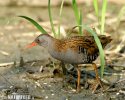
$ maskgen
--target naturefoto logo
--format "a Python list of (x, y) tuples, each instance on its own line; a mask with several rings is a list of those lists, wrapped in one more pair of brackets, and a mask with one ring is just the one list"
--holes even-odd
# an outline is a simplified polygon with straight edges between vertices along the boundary
[(13, 93), (8, 95), (7, 96), (7, 97), (3, 99), (6, 100), (35, 100), (33, 99), (35, 98), (30, 95), (26, 93), (27, 94), (23, 93), (25, 94)]

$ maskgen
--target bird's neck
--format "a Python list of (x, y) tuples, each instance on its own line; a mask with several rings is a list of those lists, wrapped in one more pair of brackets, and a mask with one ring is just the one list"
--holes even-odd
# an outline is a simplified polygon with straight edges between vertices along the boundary
[(61, 40), (57, 39), (53, 38), (54, 37), (49, 37), (47, 40), (46, 38), (47, 42), (47, 46), (44, 48), (48, 49), (49, 52), (54, 50), (55, 46), (55, 44), (59, 42)]
[(62, 46), (60, 45), (62, 45), (60, 40), (59, 39), (55, 39), (55, 38), (51, 41), (52, 42), (48, 44), (48, 49), (47, 47), (49, 54), (50, 52), (51, 56), (56, 55), (55, 53), (58, 53), (58, 50), (56, 50)]

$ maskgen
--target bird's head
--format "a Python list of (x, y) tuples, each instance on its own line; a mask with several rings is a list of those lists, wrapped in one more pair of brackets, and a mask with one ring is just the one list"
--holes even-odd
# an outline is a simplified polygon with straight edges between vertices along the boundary
[(30, 48), (38, 45), (42, 46), (46, 48), (49, 46), (50, 43), (51, 45), (53, 37), (47, 34), (42, 34), (37, 37), (36, 38), (33, 42), (28, 45), (27, 44), (27, 48)]

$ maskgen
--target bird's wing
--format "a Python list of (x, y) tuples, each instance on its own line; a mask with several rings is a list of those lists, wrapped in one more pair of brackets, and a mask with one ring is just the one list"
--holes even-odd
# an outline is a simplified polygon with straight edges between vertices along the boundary
[(98, 48), (93, 37), (92, 36), (80, 37), (82, 36), (78, 37), (79, 36), (75, 37), (74, 37), (70, 39), (67, 43), (67, 44), (69, 47), (70, 48), (78, 52), (79, 53), (85, 53), (86, 52), (90, 55), (91, 55), (98, 52)]

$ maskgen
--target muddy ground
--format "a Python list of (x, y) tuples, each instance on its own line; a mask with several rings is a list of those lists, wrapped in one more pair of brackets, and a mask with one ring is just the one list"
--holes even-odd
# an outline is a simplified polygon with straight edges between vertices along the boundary
[[(40, 23), (48, 32), (51, 32), (51, 28), (49, 22), (48, 12), (47, 8), (17, 7), (0, 7), (0, 45), (1, 43), (0, 52), (0, 94), (1, 100), (6, 99), (10, 95), (14, 93), (18, 93), (20, 94), (27, 93), (36, 100), (124, 100), (125, 98), (125, 80), (124, 82), (125, 62), (124, 64), (125, 57), (124, 53), (125, 49), (124, 41), (125, 37), (125, 29), (124, 31), (125, 23), (125, 18), (122, 17), (119, 24), (118, 20), (118, 16), (120, 9), (123, 5), (113, 4), (115, 3), (109, 3), (108, 5), (106, 17), (106, 24), (105, 31), (112, 36), (113, 40), (105, 49), (106, 59), (107, 63), (105, 67), (104, 78), (102, 81), (104, 87), (104, 91), (101, 90), (99, 86), (95, 94), (92, 94), (92, 86), (95, 82), (95, 76), (92, 66), (88, 65), (90, 67), (82, 67), (83, 75), (81, 85), (81, 89), (80, 93), (75, 93), (75, 82), (67, 82), (62, 74), (62, 71), (60, 67), (60, 62), (52, 58), (44, 48), (38, 46), (27, 50), (22, 50), (28, 43), (32, 42), (35, 37), (40, 33), (32, 24), (16, 16), (20, 15), (25, 15), (30, 17), (34, 19)], [(65, 6), (63, 10), (62, 24), (61, 25), (62, 29), (61, 32), (65, 35), (72, 27), (76, 25), (75, 18), (71, 6)], [(96, 17), (94, 13), (93, 5), (84, 4), (79, 7), (83, 10), (83, 19), (84, 23), (97, 27), (98, 25)], [(59, 14), (59, 8), (55, 6), (52, 10), (54, 21), (56, 27), (58, 26)], [(94, 62), (100, 67), (99, 58)], [(86, 74), (84, 73), (84, 69), (88, 73)], [(69, 69), (72, 66), (67, 65)], [(98, 27), (97, 30), (98, 32)]]

